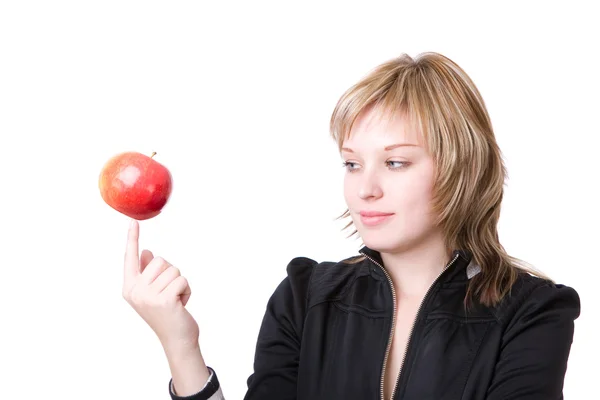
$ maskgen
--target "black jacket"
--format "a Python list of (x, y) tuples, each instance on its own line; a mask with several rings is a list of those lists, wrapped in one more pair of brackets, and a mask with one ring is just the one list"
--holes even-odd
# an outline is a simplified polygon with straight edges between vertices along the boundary
[[(574, 331), (574, 321), (580, 314), (580, 301), (575, 289), (562, 285), (555, 285), (523, 273), (509, 294), (497, 307), (489, 308), (478, 304), (467, 310), (463, 303), (469, 279), (480, 271), (468, 252), (456, 251), (452, 262), (431, 287), (423, 302), (415, 322), (394, 398), (409, 400), (510, 400), (542, 400), (562, 399), (562, 388)], [(295, 258), (287, 266), (287, 275), (270, 298), (258, 337), (253, 374), (248, 378), (246, 400), (371, 400), (382, 399), (382, 376), (395, 310), (391, 283), (378, 253), (365, 247), (361, 252), (368, 258), (356, 264), (325, 262), (319, 263), (307, 258)], [(186, 400), (222, 399), (216, 374), (212, 371), (211, 383), (202, 391)], [(183, 399), (170, 391), (173, 400)]]

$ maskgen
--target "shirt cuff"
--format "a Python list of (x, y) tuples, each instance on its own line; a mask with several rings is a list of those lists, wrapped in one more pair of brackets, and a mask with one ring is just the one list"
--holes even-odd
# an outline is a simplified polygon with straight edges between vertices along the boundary
[(169, 392), (172, 400), (225, 400), (223, 396), (217, 376), (215, 372), (212, 368), (208, 367), (210, 374), (208, 379), (206, 383), (202, 389), (198, 393), (188, 396), (178, 396), (175, 392), (171, 378), (169, 382)]

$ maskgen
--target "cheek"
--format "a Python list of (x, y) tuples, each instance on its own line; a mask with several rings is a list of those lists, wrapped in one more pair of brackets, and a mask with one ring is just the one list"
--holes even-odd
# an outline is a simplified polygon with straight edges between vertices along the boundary
[(395, 195), (396, 202), (400, 211), (411, 219), (416, 218), (421, 219), (428, 216), (430, 212), (433, 186), (432, 176), (428, 172), (412, 178), (403, 185), (396, 186)]
[(411, 190), (414, 195), (414, 199), (422, 204), (427, 204), (430, 202), (432, 195), (432, 183), (428, 177), (424, 177), (420, 179), (413, 182)]
[(353, 180), (352, 177), (347, 174), (344, 177), (343, 187), (344, 197), (347, 204), (350, 205), (352, 202), (355, 196), (354, 195), (356, 192), (356, 185)]

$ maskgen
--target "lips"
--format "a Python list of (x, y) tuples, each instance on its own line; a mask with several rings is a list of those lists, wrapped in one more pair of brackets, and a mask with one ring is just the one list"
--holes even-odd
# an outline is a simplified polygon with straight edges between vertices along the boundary
[(361, 211), (360, 214), (361, 221), (364, 226), (372, 227), (383, 223), (389, 220), (395, 213), (388, 213), (376, 211)]
[(388, 213), (376, 211), (361, 211), (360, 214), (363, 217), (372, 217), (389, 216), (394, 214), (392, 213)]

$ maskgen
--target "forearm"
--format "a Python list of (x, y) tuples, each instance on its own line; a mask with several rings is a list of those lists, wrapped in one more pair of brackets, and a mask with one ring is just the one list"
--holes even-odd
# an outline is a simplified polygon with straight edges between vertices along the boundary
[(204, 361), (199, 347), (184, 349), (165, 349), (171, 373), (173, 385), (176, 394), (183, 397), (195, 394), (202, 390), (209, 378), (210, 373)]

